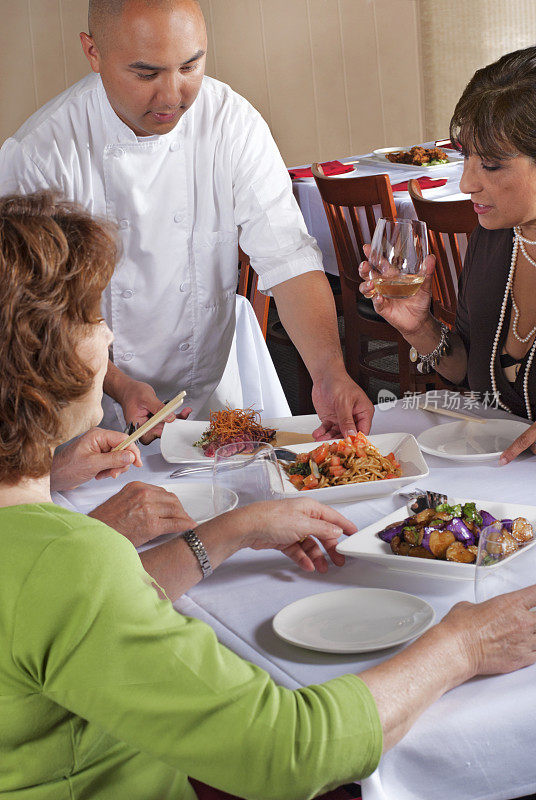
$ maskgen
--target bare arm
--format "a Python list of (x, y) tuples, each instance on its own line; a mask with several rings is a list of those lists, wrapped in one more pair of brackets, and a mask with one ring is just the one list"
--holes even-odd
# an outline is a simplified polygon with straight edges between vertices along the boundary
[[(321, 543), (334, 564), (342, 565), (345, 558), (334, 549), (342, 533), (350, 534), (355, 532), (355, 526), (332, 508), (310, 500), (286, 500), (255, 503), (219, 516), (197, 527), (196, 531), (206, 550), (213, 570), (234, 553), (243, 548), (280, 550), (306, 571), (326, 572), (329, 566), (319, 545)], [(169, 599), (174, 600), (201, 581), (202, 573), (197, 559), (183, 538), (177, 538), (142, 553), (141, 558), (144, 568), (166, 592)]]
[(281, 321), (298, 350), (313, 380), (313, 403), (322, 422), (321, 426), (314, 434), (316, 438), (332, 438), (361, 430), (365, 433), (369, 433), (373, 412), (372, 404), (363, 391), (347, 374), (343, 359), (339, 337), (335, 304), (331, 288), (323, 272), (311, 271), (277, 285), (272, 289)]
[(422, 713), (436, 700), (449, 690), (475, 676), (509, 672), (534, 663), (536, 659), (536, 635), (533, 608), (536, 603), (536, 585), (526, 589), (499, 596), (480, 604), (460, 603), (453, 607), (444, 619), (403, 651), (385, 662), (359, 675), (369, 687), (376, 701), (384, 734), (384, 751), (396, 744), (407, 732)]

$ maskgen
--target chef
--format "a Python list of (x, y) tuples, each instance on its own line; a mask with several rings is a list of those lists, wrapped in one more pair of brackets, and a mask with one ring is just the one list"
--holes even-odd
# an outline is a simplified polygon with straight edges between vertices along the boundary
[[(313, 379), (313, 401), (323, 424), (315, 433), (318, 438), (369, 430), (373, 411), (370, 401), (344, 370), (333, 298), (314, 239), (309, 236), (291, 190), (288, 173), (265, 122), (250, 104), (226, 85), (204, 76), (207, 42), (204, 18), (196, 0), (89, 0), (89, 34), (81, 33), (81, 44), (93, 72), (36, 112), (0, 150), (0, 194), (55, 188), (99, 216), (117, 221), (122, 241), (122, 255), (104, 298), (103, 314), (116, 337), (104, 388), (110, 400), (116, 401), (127, 421), (143, 422), (181, 389), (185, 389), (195, 417), (218, 384), (224, 371), (234, 333), (238, 241), (259, 275), (259, 290), (273, 294), (283, 324), (302, 356)], [(105, 424), (119, 426), (110, 402), (105, 411)]]

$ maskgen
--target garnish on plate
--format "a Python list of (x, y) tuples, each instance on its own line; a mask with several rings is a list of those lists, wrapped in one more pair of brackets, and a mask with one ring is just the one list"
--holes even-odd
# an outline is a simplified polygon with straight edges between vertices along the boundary
[(209, 427), (203, 433), (201, 437), (194, 445), (202, 448), (205, 456), (212, 457), (220, 446), (233, 443), (239, 444), (248, 441), (269, 443), (275, 439), (276, 429), (266, 428), (261, 425), (260, 413), (250, 408), (246, 409), (232, 409), (228, 406), (219, 411), (210, 411), (209, 420)]

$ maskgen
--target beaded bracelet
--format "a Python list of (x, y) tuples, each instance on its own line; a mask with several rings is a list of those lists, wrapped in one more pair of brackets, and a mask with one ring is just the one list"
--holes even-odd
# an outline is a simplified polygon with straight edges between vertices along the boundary
[(410, 347), (409, 357), (414, 364), (418, 359), (417, 371), (422, 374), (428, 374), (435, 370), (438, 362), (442, 357), (450, 352), (450, 340), (449, 342), (450, 331), (447, 325), (441, 322), (441, 334), (439, 343), (434, 350), (427, 354), (419, 354), (415, 347)]

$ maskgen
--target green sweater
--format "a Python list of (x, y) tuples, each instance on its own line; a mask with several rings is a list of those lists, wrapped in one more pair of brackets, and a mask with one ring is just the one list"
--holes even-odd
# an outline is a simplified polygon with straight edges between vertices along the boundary
[(309, 798), (335, 785), (369, 775), (377, 766), (383, 744), (376, 704), (364, 683), (353, 674), (294, 692), (277, 686), (265, 671), (245, 661), (219, 644), (212, 630), (202, 622), (177, 614), (169, 601), (160, 599), (131, 544), (112, 529), (89, 518), (46, 503), (0, 508), (0, 797), (4, 800), (190, 800), (196, 797), (187, 780), (187, 775), (251, 800)]

